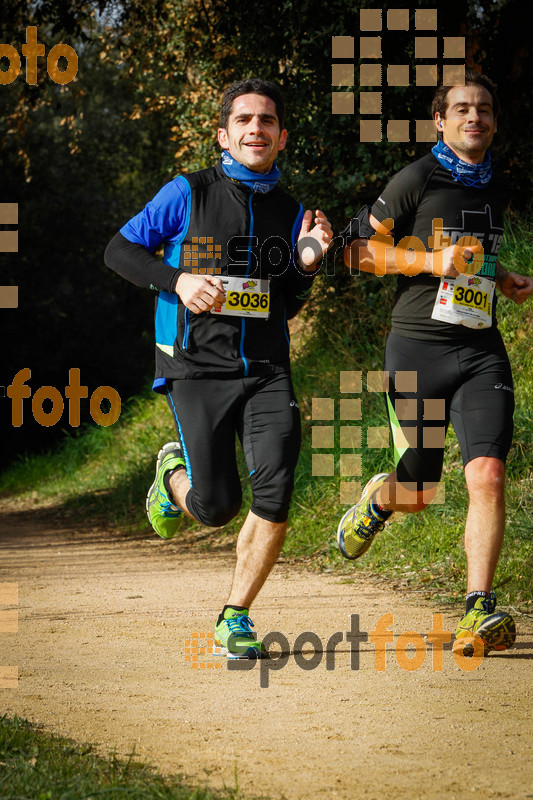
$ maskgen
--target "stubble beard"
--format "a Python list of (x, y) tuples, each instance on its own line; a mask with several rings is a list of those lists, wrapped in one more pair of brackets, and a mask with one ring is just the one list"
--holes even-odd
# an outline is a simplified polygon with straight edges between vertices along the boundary
[(464, 156), (468, 158), (479, 158), (483, 161), (487, 151), (489, 149), (492, 142), (492, 137), (488, 138), (478, 144), (460, 140), (456, 142), (450, 140), (447, 144), (462, 160), (466, 160)]

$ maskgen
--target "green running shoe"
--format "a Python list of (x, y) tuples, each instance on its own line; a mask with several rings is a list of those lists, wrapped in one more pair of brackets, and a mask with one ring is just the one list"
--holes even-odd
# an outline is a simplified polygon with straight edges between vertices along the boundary
[(359, 558), (368, 550), (376, 534), (384, 528), (386, 521), (369, 513), (369, 503), (371, 496), (384, 482), (389, 474), (383, 473), (374, 476), (365, 486), (360, 501), (346, 512), (340, 521), (337, 532), (337, 540), (340, 551), (345, 558), (352, 560)]
[(217, 655), (227, 655), (227, 659), (260, 659), (269, 657), (262, 643), (256, 640), (256, 635), (250, 631), (254, 624), (248, 615), (248, 610), (235, 610), (231, 608), (225, 610), (224, 619), (215, 628), (213, 653)]
[(463, 655), (467, 657), (473, 656), (474, 650), (473, 640), (475, 635), (479, 636), (484, 646), (484, 656), (492, 650), (502, 651), (512, 647), (516, 638), (516, 630), (515, 623), (510, 614), (503, 612), (495, 612), (496, 602), (496, 596), (493, 591), (485, 597), (479, 597), (472, 609), (464, 615), (459, 623), (455, 633), (454, 651), (462, 651)]
[(183, 457), (181, 445), (176, 442), (169, 442), (159, 451), (156, 466), (156, 474), (147, 496), (146, 509), (149, 520), (155, 532), (163, 539), (171, 539), (176, 535), (179, 525), (179, 519), (182, 512), (177, 506), (173, 505), (165, 487), (163, 478), (166, 472), (181, 466), (185, 467), (185, 462)]

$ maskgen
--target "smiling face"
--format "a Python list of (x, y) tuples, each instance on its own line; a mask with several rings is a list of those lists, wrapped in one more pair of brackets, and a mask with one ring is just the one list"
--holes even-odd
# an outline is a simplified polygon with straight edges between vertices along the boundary
[(239, 95), (233, 102), (226, 128), (218, 128), (218, 142), (234, 159), (254, 172), (265, 173), (270, 170), (279, 151), (285, 147), (287, 135), (287, 131), (280, 129), (274, 101), (267, 96), (253, 93)]
[(491, 94), (484, 87), (477, 84), (468, 84), (464, 86), (455, 86), (448, 91), (446, 113), (444, 117), (437, 111), (435, 115), (436, 128), (442, 133), (444, 143), (450, 147), (462, 160), (472, 164), (481, 163), (497, 129)]

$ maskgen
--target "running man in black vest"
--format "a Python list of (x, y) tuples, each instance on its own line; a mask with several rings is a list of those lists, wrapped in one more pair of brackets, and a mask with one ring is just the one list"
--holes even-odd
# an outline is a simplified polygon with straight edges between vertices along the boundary
[[(494, 85), (487, 77), (467, 72), (465, 85), (438, 88), (431, 107), (439, 138), (432, 151), (394, 176), (372, 208), (365, 239), (357, 239), (345, 250), (345, 262), (372, 273), (400, 275), (384, 362), (389, 381), (386, 397), (396, 456), (396, 471), (374, 476), (365, 487), (360, 501), (341, 518), (337, 533), (339, 548), (346, 559), (360, 558), (394, 511), (419, 512), (433, 499), (441, 475), (446, 429), (451, 420), (460, 444), (470, 502), (465, 527), (465, 544), (468, 566), (466, 613), (456, 629), (456, 645), (466, 656), (474, 653), (474, 633), (482, 639), (485, 651), (510, 647), (515, 639), (515, 625), (510, 615), (495, 612), (496, 599), (491, 587), (505, 530), (505, 461), (512, 441), (514, 400), (511, 368), (495, 319), (495, 289), (520, 304), (533, 292), (533, 278), (506, 271), (497, 259), (510, 192), (506, 180), (493, 169), (489, 149), (496, 129), (499, 106)], [(413, 253), (406, 258), (406, 248), (419, 250), (413, 265)], [(400, 383), (409, 372), (408, 385)], [(377, 231), (381, 237), (369, 239)]]
[[(262, 643), (255, 640), (248, 610), (278, 557), (285, 535), (294, 474), (300, 447), (300, 418), (290, 376), (288, 320), (298, 312), (310, 292), (319, 261), (331, 243), (332, 228), (322, 211), (306, 211), (278, 186), (279, 172), (274, 160), (286, 143), (283, 100), (276, 85), (255, 78), (231, 85), (223, 95), (218, 141), (224, 152), (215, 167), (180, 176), (164, 186), (139, 214), (129, 221), (113, 239), (106, 252), (106, 264), (135, 284), (156, 290), (156, 390), (166, 395), (176, 425), (177, 441), (166, 444), (158, 454), (155, 479), (147, 496), (147, 513), (154, 530), (166, 540), (176, 535), (183, 514), (209, 526), (223, 526), (239, 512), (242, 498), (235, 451), (236, 433), (242, 445), (251, 481), (253, 501), (237, 542), (237, 559), (230, 595), (216, 623), (215, 641), (229, 657), (260, 658), (265, 655)], [(163, 262), (152, 254), (163, 243)]]

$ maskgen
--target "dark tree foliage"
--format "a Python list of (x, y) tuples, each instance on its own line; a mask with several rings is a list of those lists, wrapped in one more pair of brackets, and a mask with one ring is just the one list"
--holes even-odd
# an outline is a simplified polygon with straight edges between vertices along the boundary
[[(2, 362), (0, 385), (7, 386), (20, 368), (32, 368), (31, 390), (49, 384), (63, 391), (70, 367), (78, 367), (90, 393), (101, 384), (113, 385), (124, 399), (136, 392), (152, 369), (152, 295), (122, 281), (103, 266), (103, 251), (112, 234), (173, 175), (210, 165), (218, 154), (215, 136), (221, 90), (232, 81), (254, 75), (279, 82), (287, 103), (288, 146), (279, 159), (284, 185), (308, 207), (324, 209), (338, 230), (364, 202), (372, 202), (393, 172), (428, 150), (429, 143), (359, 143), (359, 115), (331, 115), (331, 36), (355, 36), (355, 100), (357, 109), (359, 9), (379, 7), (373, 2), (275, 0), (258, 6), (232, 0), (98, 0), (38, 0), (34, 2), (4, 0), (0, 12), (0, 41), (21, 48), (27, 25), (37, 25), (39, 40), (49, 49), (59, 41), (72, 45), (80, 56), (77, 80), (61, 88), (47, 77), (45, 59), (39, 59), (38, 85), (27, 86), (23, 70), (14, 83), (0, 86), (0, 202), (19, 202), (19, 253), (1, 255), (3, 282), (20, 285), (19, 309), (2, 310)], [(532, 63), (528, 49), (528, 0), (482, 0), (478, 2), (418, 0), (416, 8), (439, 8), (439, 59), (443, 36), (466, 36), (466, 65), (485, 72), (498, 82), (502, 104), (496, 148), (500, 164), (512, 177), (514, 206), (522, 212), (529, 203), (533, 170), (530, 140)], [(68, 422), (66, 410), (61, 424), (47, 430), (32, 422), (30, 401), (26, 401), (24, 426), (12, 429), (10, 401), (2, 401), (3, 464), (23, 449), (46, 447)], [(433, 88), (383, 87), (383, 119), (428, 119)], [(413, 10), (409, 32), (383, 33), (383, 64), (415, 64)], [(349, 282), (339, 263), (334, 283), (357, 304), (373, 302), (381, 284), (375, 281)], [(403, 4), (384, 2), (380, 7), (385, 11)]]
[[(6, 387), (20, 368), (31, 368), (30, 384), (33, 393), (42, 385), (56, 386), (63, 395), (71, 367), (81, 369), (81, 382), (89, 387), (89, 395), (101, 384), (114, 386), (125, 400), (143, 385), (152, 359), (150, 333), (153, 297), (121, 281), (103, 265), (103, 253), (108, 240), (150, 194), (154, 185), (163, 184), (166, 136), (155, 116), (148, 130), (139, 114), (132, 113), (137, 86), (107, 41), (94, 15), (95, 3), (52, 3), (39, 5), (33, 14), (14, 2), (9, 18), (3, 6), (1, 42), (12, 43), (20, 53), (27, 25), (37, 24), (38, 41), (45, 43), (47, 52), (58, 40), (73, 45), (79, 55), (79, 72), (75, 81), (60, 87), (48, 78), (45, 59), (39, 58), (38, 84), (30, 87), (25, 80), (24, 64), (16, 81), (0, 88), (0, 202), (19, 203), (19, 253), (1, 255), (3, 283), (19, 285), (19, 308), (0, 310), (2, 322), (2, 364), (0, 384)], [(24, 424), (17, 429), (11, 426), (11, 401), (2, 400), (2, 445), (0, 459), (3, 464), (27, 449), (37, 450), (50, 445), (68, 425), (67, 405), (61, 422), (47, 429), (34, 421), (29, 400), (24, 401)], [(88, 400), (82, 402), (82, 422), (90, 421)]]

